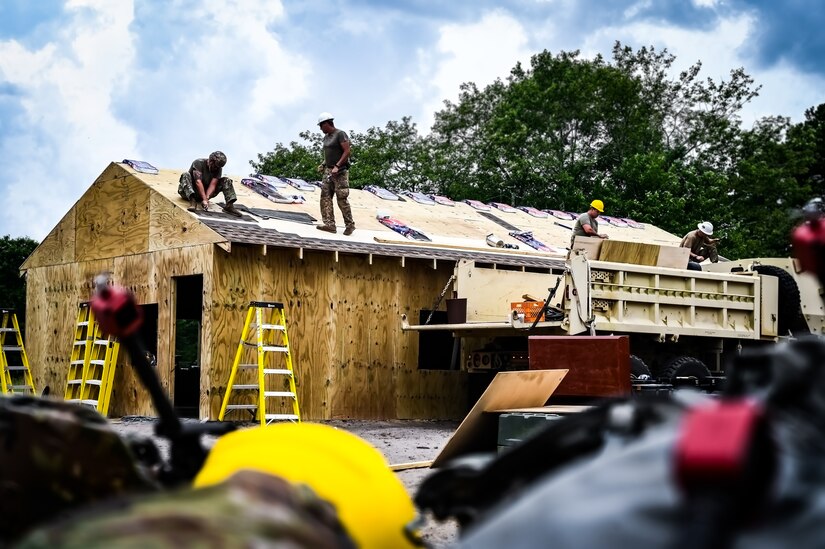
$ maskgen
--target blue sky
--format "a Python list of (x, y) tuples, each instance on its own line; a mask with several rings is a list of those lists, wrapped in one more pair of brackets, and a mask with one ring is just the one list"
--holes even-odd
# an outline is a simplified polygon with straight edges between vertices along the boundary
[(745, 128), (762, 116), (781, 115), (802, 122), (805, 109), (825, 102), (825, 5), (821, 0), (581, 0), (440, 1), (302, 0), (0, 0), (0, 154), (4, 173), (0, 185), (5, 208), (0, 220), (0, 234), (43, 239), (110, 162), (135, 157), (165, 168), (186, 169), (192, 160), (219, 148), (229, 155), (228, 173), (248, 174), (250, 160), (282, 143), (297, 140), (299, 131), (314, 129), (318, 112), (332, 111), (340, 128), (362, 131), (410, 115), (424, 133), (445, 99), (455, 100), (462, 81), (486, 85), (545, 48), (555, 53), (579, 49), (585, 57), (608, 55), (616, 39), (635, 48), (651, 44), (677, 55), (676, 71), (702, 60), (704, 77), (719, 79), (741, 65), (762, 87), (760, 96), (741, 113)]

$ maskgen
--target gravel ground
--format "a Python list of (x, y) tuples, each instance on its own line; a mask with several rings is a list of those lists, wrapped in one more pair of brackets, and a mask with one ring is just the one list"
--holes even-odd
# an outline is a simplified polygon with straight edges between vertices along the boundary
[[(356, 434), (371, 444), (381, 452), (390, 464), (394, 464), (430, 460), (434, 459), (458, 426), (458, 422), (426, 421), (375, 421), (353, 420), (332, 420), (324, 423)], [(428, 517), (423, 531), (425, 538), (432, 547), (438, 548), (447, 547), (456, 539), (457, 529), (454, 523), (438, 523)], [(152, 436), (154, 419), (126, 417), (112, 422), (116, 431), (124, 435)], [(397, 474), (411, 496), (415, 494), (417, 488), (430, 471), (426, 468), (400, 471)], [(163, 453), (168, 450), (163, 440), (157, 442)], [(206, 440), (207, 445), (214, 441)]]

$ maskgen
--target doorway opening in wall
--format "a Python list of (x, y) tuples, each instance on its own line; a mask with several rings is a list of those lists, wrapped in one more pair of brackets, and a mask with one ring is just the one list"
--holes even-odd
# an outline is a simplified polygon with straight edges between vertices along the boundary
[[(450, 369), (454, 351), (454, 339), (451, 332), (446, 330), (442, 331), (419, 331), (418, 360), (418, 369), (427, 369), (446, 370)], [(429, 324), (433, 325), (442, 324), (447, 324), (447, 313), (443, 311), (434, 311), (430, 320)], [(432, 311), (424, 309), (419, 312), (419, 324), (424, 324)]]
[(174, 368), (173, 381), (174, 393), (173, 397), (174, 407), (181, 417), (199, 418), (201, 369), (201, 334), (203, 303), (203, 275), (192, 275), (173, 278), (174, 314), (173, 320), (174, 332)]

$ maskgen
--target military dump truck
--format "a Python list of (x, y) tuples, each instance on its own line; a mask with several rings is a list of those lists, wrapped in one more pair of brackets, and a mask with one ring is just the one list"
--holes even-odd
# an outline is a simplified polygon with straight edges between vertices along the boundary
[[(706, 378), (723, 371), (727, 356), (741, 349), (807, 333), (821, 334), (825, 328), (825, 316), (820, 286), (814, 277), (798, 272), (793, 259), (752, 259), (703, 264), (703, 271), (631, 262), (639, 253), (626, 253), (616, 261), (602, 261), (606, 254), (597, 252), (598, 239), (577, 239), (567, 257), (546, 268), (506, 268), (493, 264), (465, 259), (456, 263), (454, 294), (460, 301), (466, 299), (466, 317), (462, 322), (437, 326), (412, 324), (402, 317), (402, 330), (450, 330), (464, 341), (467, 370), (526, 368), (527, 335), (563, 335), (567, 336), (628, 335), (631, 356), (630, 371), (635, 377), (651, 373), (662, 381), (680, 377)], [(660, 251), (677, 255), (687, 249), (669, 246)], [(612, 242), (612, 248), (648, 245)], [(686, 265), (686, 256), (675, 260), (677, 265)], [(547, 308), (541, 307), (547, 295), (551, 295)], [(544, 314), (536, 322), (535, 313), (543, 310)]]

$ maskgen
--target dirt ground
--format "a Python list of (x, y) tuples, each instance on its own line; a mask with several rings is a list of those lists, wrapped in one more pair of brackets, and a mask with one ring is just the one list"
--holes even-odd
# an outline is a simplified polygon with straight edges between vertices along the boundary
[[(395, 464), (429, 460), (434, 459), (458, 426), (458, 422), (424, 421), (374, 421), (352, 420), (334, 420), (323, 423), (354, 433), (382, 452), (389, 464)], [(439, 523), (427, 516), (423, 533), (425, 538), (432, 547), (441, 548), (450, 546), (457, 536), (457, 529), (455, 523)], [(128, 417), (113, 421), (114, 429), (123, 435), (152, 436), (154, 420), (150, 418), (138, 418)], [(413, 469), (396, 473), (410, 495), (414, 495), (421, 482), (429, 473), (430, 469)], [(168, 451), (163, 442), (158, 442), (162, 451)], [(207, 440), (207, 445), (214, 441)]]

